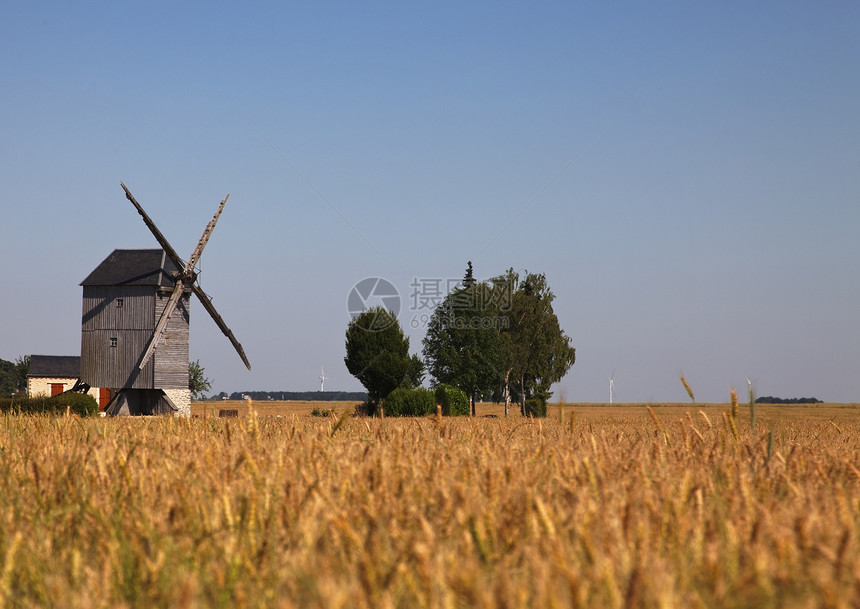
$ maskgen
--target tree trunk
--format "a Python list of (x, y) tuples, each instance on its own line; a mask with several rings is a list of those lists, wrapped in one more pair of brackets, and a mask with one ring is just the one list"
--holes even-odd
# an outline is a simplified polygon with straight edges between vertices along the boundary
[(524, 377), (520, 377), (519, 382), (520, 380), (520, 401), (521, 415), (525, 417), (526, 416), (525, 401)]
[(509, 413), (510, 403), (511, 405), (509, 390), (509, 378), (511, 371), (507, 370), (505, 374), (504, 381), (504, 397), (505, 401), (504, 412), (505, 417), (507, 417)]

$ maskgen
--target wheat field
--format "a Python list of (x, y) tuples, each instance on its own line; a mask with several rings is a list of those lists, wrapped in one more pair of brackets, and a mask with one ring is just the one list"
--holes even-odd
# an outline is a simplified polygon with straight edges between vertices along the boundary
[(854, 607), (860, 600), (860, 412), (855, 408), (760, 407), (754, 431), (743, 409), (735, 418), (729, 405), (595, 407), (555, 405), (548, 418), (375, 419), (350, 417), (348, 404), (328, 418), (299, 414), (262, 415), (263, 404), (251, 404), (241, 417), (152, 418), (0, 417), (0, 607), (439, 607)]

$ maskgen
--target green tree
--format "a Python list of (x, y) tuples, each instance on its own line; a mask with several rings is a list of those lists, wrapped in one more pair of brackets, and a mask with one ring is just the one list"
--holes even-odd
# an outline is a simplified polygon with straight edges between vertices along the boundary
[(498, 313), (506, 322), (500, 325), (500, 341), (503, 365), (503, 392), (505, 396), (505, 411), (507, 415), (512, 393), (516, 393), (520, 406), (521, 414), (527, 415), (526, 400), (537, 399), (545, 404), (551, 395), (550, 386), (562, 379), (575, 361), (575, 350), (560, 326), (552, 305), (554, 297), (543, 274), (526, 273), (522, 278), (510, 268), (505, 275), (495, 278), (493, 283), (497, 290), (505, 291), (510, 294), (507, 310)]
[(423, 353), (430, 373), (436, 384), (449, 384), (465, 392), (471, 402), (471, 415), (475, 415), (475, 402), (480, 396), (491, 392), (498, 386), (502, 376), (502, 365), (499, 334), (492, 286), (474, 280), (470, 261), (462, 286), (452, 291), (434, 311), (431, 316), (423, 343)]
[(473, 274), (473, 270), (472, 261), (467, 261), (467, 267), (463, 281), (462, 286), (467, 289), (473, 287), (477, 282)]
[(29, 372), (30, 356), (29, 355), (16, 358), (15, 363), (0, 359), (0, 396), (5, 397), (16, 394), (24, 394), (27, 390), (27, 377)]
[(199, 364), (199, 360), (189, 363), (189, 388), (191, 392), (192, 399), (198, 400), (203, 394), (211, 389), (211, 382), (204, 374), (204, 368)]
[(502, 362), (502, 371), (501, 394), (504, 400), (505, 410), (505, 417), (509, 414), (511, 399), (512, 378), (516, 379), (520, 369), (524, 368), (524, 362), (526, 358), (524, 341), (519, 340), (522, 333), (523, 323), (527, 314), (526, 302), (522, 294), (517, 292), (520, 277), (510, 268), (505, 275), (497, 277), (492, 280), (496, 290), (501, 290), (509, 295), (506, 310), (500, 312), (505, 320), (504, 328), (500, 328), (500, 349)]
[(14, 372), (16, 388), (19, 392), (24, 393), (27, 391), (28, 385), (28, 379), (31, 357), (28, 355), (16, 358)]
[(15, 365), (11, 362), (0, 359), (0, 397), (8, 397), (16, 392)]
[(405, 336), (395, 315), (381, 307), (374, 307), (359, 314), (351, 320), (346, 331), (346, 354), (344, 361), (349, 372), (358, 379), (367, 390), (370, 403), (376, 412), (382, 400), (406, 381), (408, 386), (416, 387), (423, 378), (423, 363), (417, 356), (409, 354), (409, 338)]
[(410, 355), (410, 362), (406, 374), (406, 379), (412, 388), (417, 388), (422, 385), (425, 377), (425, 369), (424, 364), (417, 354)]

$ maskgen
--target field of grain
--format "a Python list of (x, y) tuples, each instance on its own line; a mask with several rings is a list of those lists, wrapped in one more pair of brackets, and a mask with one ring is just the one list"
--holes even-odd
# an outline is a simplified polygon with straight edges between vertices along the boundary
[(310, 415), (313, 410), (321, 411), (334, 409), (335, 413), (352, 412), (359, 403), (355, 401), (277, 401), (226, 400), (220, 401), (191, 402), (191, 416), (218, 416), (221, 411), (228, 411), (235, 410), (238, 416), (247, 416), (253, 410), (259, 417)]
[(280, 411), (263, 415), (262, 402), (237, 418), (221, 418), (211, 412), (189, 419), (0, 416), (0, 607), (541, 607), (853, 607), (860, 598), (860, 410), (848, 407), (760, 407), (753, 431), (748, 411), (733, 417), (728, 405), (555, 407), (548, 418), (373, 419), (349, 417), (347, 404), (329, 418)]

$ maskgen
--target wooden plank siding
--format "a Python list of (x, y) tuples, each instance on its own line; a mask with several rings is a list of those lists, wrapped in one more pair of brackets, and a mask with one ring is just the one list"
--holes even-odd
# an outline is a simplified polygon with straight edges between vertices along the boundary
[(152, 286), (85, 286), (83, 298), (81, 358), (81, 377), (84, 382), (96, 387), (150, 389), (159, 388), (188, 388), (189, 293), (184, 294), (169, 321), (162, 340), (152, 358), (141, 371), (138, 367), (158, 320), (169, 298), (170, 291)]
[[(154, 296), (155, 288), (151, 286), (89, 286), (84, 288), (83, 299), (82, 330), (152, 330), (155, 326), (156, 309)], [(122, 299), (122, 306), (118, 306), (119, 299)]]
[[(151, 335), (151, 331), (141, 330), (123, 330), (108, 329), (83, 331), (81, 351), (82, 361), (81, 379), (92, 386), (115, 388), (129, 387), (138, 388), (153, 388), (154, 364), (152, 360), (141, 370), (136, 368)], [(113, 347), (112, 339), (116, 339), (116, 343)]]
[[(153, 356), (155, 366), (154, 373), (154, 387), (165, 389), (187, 389), (189, 380), (188, 374), (189, 362), (190, 290), (185, 292), (171, 315), (161, 341)], [(169, 299), (171, 291), (161, 292), (155, 302), (156, 310), (156, 323), (160, 317)]]

